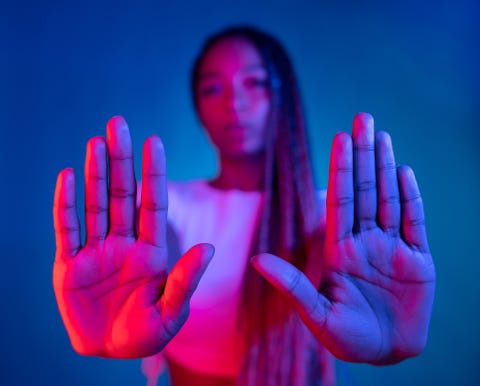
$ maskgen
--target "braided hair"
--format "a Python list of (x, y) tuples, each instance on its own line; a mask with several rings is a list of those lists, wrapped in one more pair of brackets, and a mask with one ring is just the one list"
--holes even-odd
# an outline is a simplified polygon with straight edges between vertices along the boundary
[[(206, 53), (219, 41), (230, 38), (239, 38), (247, 40), (258, 50), (268, 74), (268, 85), (271, 97), (271, 107), (268, 119), (264, 186), (265, 202), (255, 238), (250, 247), (251, 256), (264, 251), (276, 254), (302, 270), (306, 270), (309, 255), (308, 242), (319, 229), (319, 212), (302, 105), (295, 75), (289, 56), (279, 41), (269, 34), (252, 26), (234, 26), (223, 30), (213, 35), (206, 41), (193, 65), (191, 76), (191, 87), (194, 106), (198, 112), (198, 87), (201, 63)], [(311, 345), (308, 333), (289, 303), (252, 268), (248, 267), (245, 275), (242, 294), (239, 327), (246, 336), (247, 348), (242, 372), (238, 384), (243, 386), (318, 385), (321, 368), (326, 366), (318, 361), (318, 344)]]

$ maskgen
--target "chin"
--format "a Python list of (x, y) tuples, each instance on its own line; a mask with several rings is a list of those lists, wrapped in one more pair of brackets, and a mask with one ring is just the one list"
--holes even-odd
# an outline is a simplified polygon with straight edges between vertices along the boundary
[(253, 160), (257, 159), (262, 162), (265, 154), (264, 149), (247, 149), (243, 148), (241, 149), (229, 149), (229, 151), (223, 152), (222, 155), (223, 157), (228, 159), (241, 161), (242, 160)]

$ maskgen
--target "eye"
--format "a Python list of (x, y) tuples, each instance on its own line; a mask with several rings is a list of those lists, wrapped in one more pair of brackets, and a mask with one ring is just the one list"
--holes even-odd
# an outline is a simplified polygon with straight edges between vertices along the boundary
[(263, 89), (268, 87), (268, 81), (266, 77), (249, 77), (245, 79), (245, 85), (250, 88), (261, 88)]
[(222, 92), (222, 88), (220, 84), (214, 83), (208, 83), (200, 85), (198, 91), (200, 96), (211, 96), (220, 94)]

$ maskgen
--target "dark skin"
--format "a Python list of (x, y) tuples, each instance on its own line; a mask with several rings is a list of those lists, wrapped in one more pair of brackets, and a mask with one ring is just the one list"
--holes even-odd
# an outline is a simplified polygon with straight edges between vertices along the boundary
[(324, 345), (338, 358), (348, 361), (388, 364), (419, 354), (426, 344), (430, 314), (434, 297), (435, 271), (427, 240), (421, 196), (412, 170), (406, 166), (396, 167), (390, 137), (386, 132), (374, 133), (373, 119), (368, 113), (355, 116), (352, 136), (342, 132), (335, 137), (332, 148), (327, 196), (327, 223), (324, 253), (325, 265), (320, 288), (316, 289), (303, 274), (284, 261), (272, 255), (263, 255), (253, 258), (253, 264), (269, 281), (294, 302), (304, 322)]
[[(335, 137), (332, 148), (326, 208), (325, 244), (318, 246), (318, 259), (325, 262), (321, 285), (314, 283), (288, 263), (274, 255), (264, 254), (252, 258), (253, 266), (296, 306), (305, 323), (323, 345), (337, 357), (347, 361), (380, 364), (394, 363), (420, 353), (425, 345), (435, 286), (435, 272), (427, 241), (421, 197), (412, 170), (406, 166), (396, 167), (390, 137), (384, 131), (375, 134), (371, 115), (362, 113), (354, 117), (352, 135), (341, 133)], [(213, 246), (206, 244), (194, 245), (168, 272), (166, 167), (163, 145), (158, 137), (151, 137), (145, 142), (143, 154), (141, 203), (137, 211), (135, 201), (136, 181), (133, 173), (132, 148), (129, 130), (122, 117), (114, 117), (108, 122), (106, 139), (99, 137), (89, 140), (85, 165), (86, 200), (86, 244), (81, 246), (79, 224), (75, 209), (75, 191), (73, 171), (67, 168), (59, 174), (55, 194), (54, 215), (57, 249), (53, 275), (54, 287), (61, 314), (74, 348), (81, 354), (117, 358), (140, 358), (160, 352), (179, 330), (188, 317), (190, 298), (214, 253)], [(220, 99), (199, 101), (199, 114), (206, 129), (219, 152), (220, 170), (212, 185), (220, 189), (257, 190), (262, 187), (265, 138), (262, 133), (271, 98), (260, 81), (263, 75), (260, 63), (250, 63), (246, 72), (242, 60), (257, 60), (251, 46), (237, 41), (223, 46), (210, 58), (222, 81)], [(174, 370), (179, 366), (171, 362), (175, 384), (181, 385), (188, 381), (177, 377), (193, 377), (198, 386), (228, 386), (234, 381)], [(219, 109), (217, 102), (223, 103), (224, 110)], [(139, 217), (138, 232), (135, 221)]]

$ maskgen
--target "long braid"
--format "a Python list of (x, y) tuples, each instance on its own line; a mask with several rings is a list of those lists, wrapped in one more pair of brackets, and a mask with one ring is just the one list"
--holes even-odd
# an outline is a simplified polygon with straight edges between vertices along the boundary
[[(288, 66), (269, 70), (271, 81), (278, 87), (272, 87), (272, 111), (273, 118), (270, 123), (276, 125), (270, 130), (275, 133), (274, 158), (273, 165), (267, 163), (266, 178), (266, 200), (262, 224), (261, 234), (269, 233), (269, 252), (275, 253), (294, 264), (302, 270), (306, 264), (307, 252), (305, 248), (305, 219), (312, 225), (311, 217), (316, 217), (315, 193), (304, 132), (303, 114), (292, 69)], [(255, 272), (251, 269), (246, 278), (246, 289), (260, 280), (263, 284), (261, 288), (262, 309), (268, 310), (266, 315), (258, 314), (249, 320), (255, 328), (249, 337), (256, 356), (251, 356), (245, 369), (247, 374), (255, 373), (254, 382), (240, 383), (244, 385), (275, 385), (306, 384), (305, 354), (306, 336), (296, 314), (277, 291), (271, 287)], [(288, 60), (281, 49), (276, 51), (276, 60), (288, 64)], [(244, 307), (252, 298), (248, 290), (243, 303)], [(269, 52), (262, 52), (268, 61)], [(305, 197), (310, 203), (303, 205)], [(296, 357), (292, 364), (292, 355)], [(310, 211), (307, 218), (307, 207)], [(269, 360), (266, 368), (265, 360)], [(259, 297), (259, 293), (253, 295)]]

